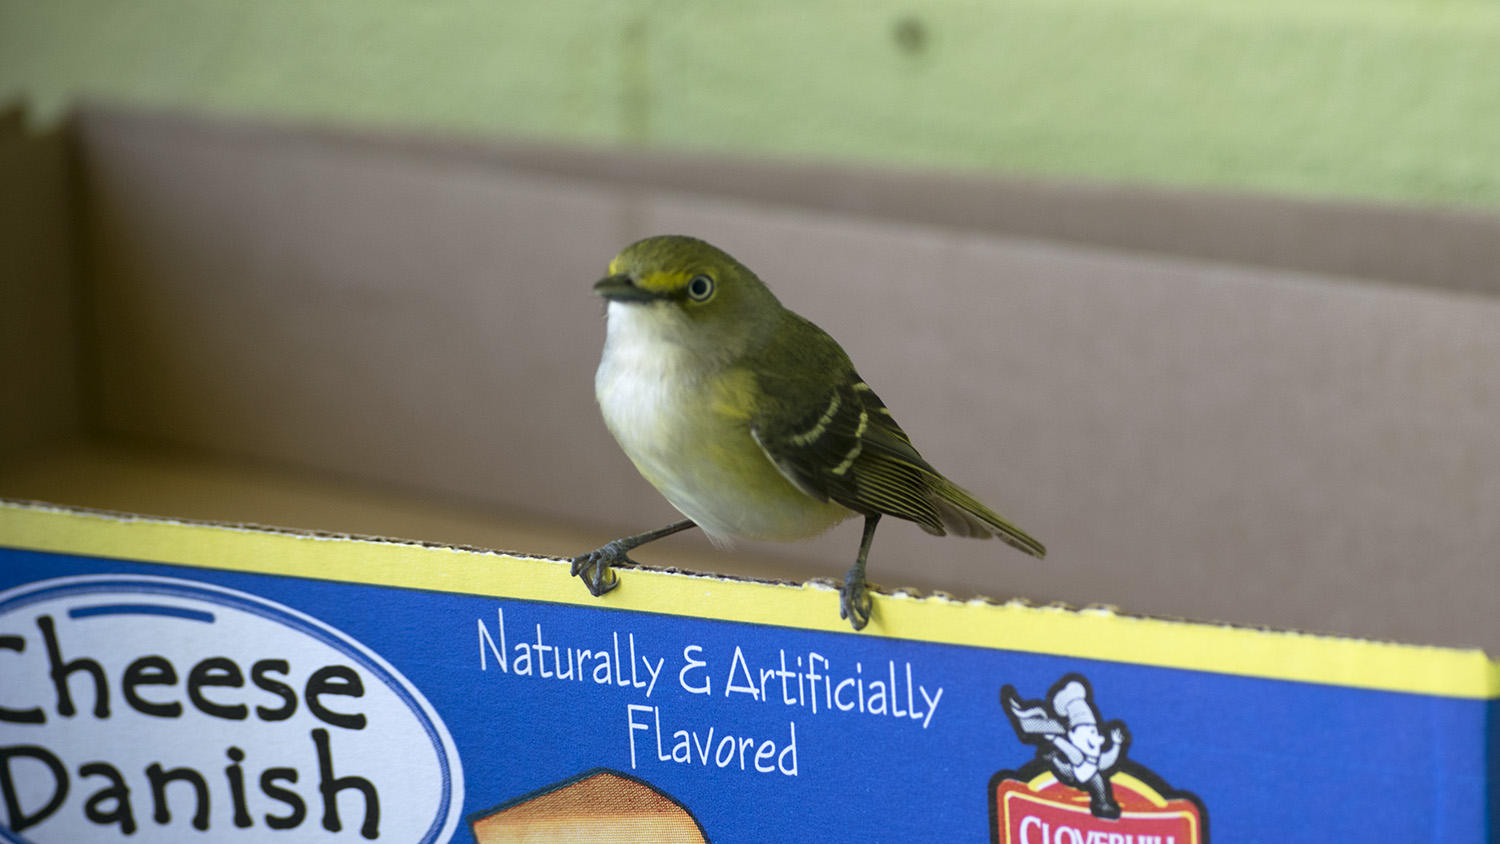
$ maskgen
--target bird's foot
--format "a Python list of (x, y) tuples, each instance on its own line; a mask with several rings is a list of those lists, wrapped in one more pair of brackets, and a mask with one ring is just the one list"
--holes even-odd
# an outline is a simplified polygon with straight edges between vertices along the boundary
[(635, 565), (635, 561), (628, 557), (627, 552), (629, 548), (621, 539), (609, 543), (596, 550), (571, 558), (571, 575), (580, 577), (593, 596), (598, 597), (619, 586), (619, 577), (610, 569), (619, 564)]
[(844, 584), (841, 590), (840, 618), (849, 620), (854, 630), (861, 630), (867, 625), (872, 613), (873, 604), (867, 583), (861, 573), (851, 570), (846, 576)]

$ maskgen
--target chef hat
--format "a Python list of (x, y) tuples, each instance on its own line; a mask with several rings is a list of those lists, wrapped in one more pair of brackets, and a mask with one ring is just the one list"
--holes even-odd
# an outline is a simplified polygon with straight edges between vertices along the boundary
[(1082, 683), (1074, 680), (1067, 683), (1054, 695), (1052, 703), (1055, 712), (1067, 722), (1069, 729), (1085, 724), (1097, 725), (1097, 718), (1088, 700), (1088, 693)]

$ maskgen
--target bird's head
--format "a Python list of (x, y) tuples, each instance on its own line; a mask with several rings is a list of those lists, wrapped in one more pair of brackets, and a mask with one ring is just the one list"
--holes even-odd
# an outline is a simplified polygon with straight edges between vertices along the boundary
[(755, 274), (731, 256), (704, 241), (685, 236), (669, 235), (648, 238), (629, 245), (609, 264), (609, 275), (594, 285), (595, 292), (608, 301), (611, 332), (649, 333), (655, 339), (671, 342), (708, 357), (737, 354), (774, 329), (782, 309), (780, 303)]

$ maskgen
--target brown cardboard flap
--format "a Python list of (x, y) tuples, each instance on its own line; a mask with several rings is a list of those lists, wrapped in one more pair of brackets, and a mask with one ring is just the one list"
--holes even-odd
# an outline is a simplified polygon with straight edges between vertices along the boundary
[(63, 137), (59, 130), (33, 131), (26, 126), (22, 109), (13, 107), (0, 112), (0, 466), (18, 457), (23, 451), (76, 432), (81, 424), (77, 358), (79, 294), (75, 257), (73, 191)]
[[(1127, 610), (1497, 649), (1500, 513), (1500, 302), (1483, 293), (1499, 242), (1495, 219), (1465, 212), (1370, 208), (1134, 190), (970, 181), (947, 177), (455, 142), (90, 109), (75, 124), (83, 171), (103, 431), (312, 468), (510, 509), (644, 530), (676, 517), (624, 459), (599, 420), (591, 389), (604, 326), (589, 287), (621, 245), (646, 234), (681, 231), (710, 239), (758, 271), (786, 303), (837, 337), (931, 462), (1047, 544), (1051, 553), (1041, 564), (994, 543), (930, 538), (909, 524), (882, 524), (869, 565), (875, 583), (1119, 605)], [(838, 576), (854, 558), (859, 528), (847, 525), (810, 544), (755, 549), (810, 559), (805, 575)]]

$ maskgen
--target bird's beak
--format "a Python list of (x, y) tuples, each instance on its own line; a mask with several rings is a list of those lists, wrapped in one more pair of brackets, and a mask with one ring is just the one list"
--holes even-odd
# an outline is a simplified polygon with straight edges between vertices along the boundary
[(594, 286), (594, 291), (600, 296), (612, 302), (639, 303), (651, 302), (662, 298), (659, 294), (643, 289), (636, 285), (628, 275), (621, 274), (609, 276), (597, 282)]

